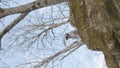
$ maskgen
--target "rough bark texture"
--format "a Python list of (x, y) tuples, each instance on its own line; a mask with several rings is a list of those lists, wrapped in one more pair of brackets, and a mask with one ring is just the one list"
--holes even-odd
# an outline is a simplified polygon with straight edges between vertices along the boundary
[(89, 49), (103, 51), (103, 53), (104, 53), (107, 65), (110, 68), (120, 68), (119, 66), (120, 64), (120, 33), (120, 0), (69, 0), (70, 14), (73, 21), (70, 23), (73, 24), (77, 28), (81, 37), (83, 42), (87, 45)]

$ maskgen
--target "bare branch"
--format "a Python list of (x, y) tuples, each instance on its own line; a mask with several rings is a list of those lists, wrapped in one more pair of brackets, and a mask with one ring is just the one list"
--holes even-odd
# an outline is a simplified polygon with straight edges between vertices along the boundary
[(82, 45), (83, 45), (82, 41), (76, 41), (71, 44), (71, 45), (60, 51), (55, 54), (54, 55), (47, 58), (43, 59), (44, 60), (39, 63), (37, 63), (39, 64), (34, 67), (35, 68), (37, 68), (43, 66), (45, 64), (47, 64), (54, 59), (64, 53), (68, 52), (72, 52), (77, 49)]
[(37, 9), (49, 6), (54, 5), (60, 3), (68, 1), (66, 0), (37, 0), (31, 3), (20, 6), (12, 8), (4, 9), (3, 8), (1, 12), (0, 13), (0, 18), (4, 17), (8, 15), (19, 13), (29, 12), (34, 10)]
[[(17, 24), (30, 12), (26, 12), (28, 13), (24, 13), (22, 14), (9, 25), (1, 32), (0, 33), (0, 42), (1, 42), (2, 37), (8, 32)], [(1, 48), (1, 44), (0, 44), (0, 48)]]
[[(16, 45), (20, 46), (18, 45), (23, 45), (23, 44), (28, 42), (30, 44), (28, 44), (26, 49), (30, 48), (34, 42), (35, 43), (42, 35), (45, 37), (44, 35), (49, 31), (62, 25), (64, 25), (68, 23), (68, 21), (63, 21), (65, 22), (54, 24), (48, 24), (44, 25), (46, 24), (42, 25), (44, 24), (39, 24), (31, 26), (28, 26), (32, 28), (24, 31), (26, 32), (21, 33), (23, 34), (18, 35), (17, 40), (19, 37), (26, 37), (25, 39), (23, 40), (25, 41)], [(50, 26), (39, 33), (33, 34), (31, 35), (33, 36), (27, 37), (26, 38), (27, 35), (31, 34), (31, 32), (33, 32), (38, 29), (39, 30), (42, 28), (40, 27), (45, 28), (46, 26)], [(26, 27), (26, 29), (27, 29), (27, 28)], [(15, 40), (16, 40), (16, 39), (15, 38)], [(42, 40), (43, 40), (43, 39), (42, 38)]]

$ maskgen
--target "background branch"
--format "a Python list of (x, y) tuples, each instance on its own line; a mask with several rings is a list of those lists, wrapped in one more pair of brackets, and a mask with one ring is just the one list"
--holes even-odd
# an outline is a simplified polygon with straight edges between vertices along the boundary
[(2, 9), (2, 12), (0, 12), (0, 18), (4, 17), (8, 15), (19, 13), (21, 13), (28, 12), (29, 10), (29, 12), (34, 10), (37, 9), (49, 6), (57, 4), (68, 1), (66, 0), (37, 0), (35, 1), (31, 3), (30, 3), (20, 6), (12, 8)]
[[(0, 33), (0, 42), (1, 44), (1, 40), (4, 35), (8, 32), (17, 24), (24, 18), (26, 17), (26, 16), (29, 12), (25, 13), (22, 14), (9, 25), (1, 32)], [(0, 47), (1, 49), (1, 45), (0, 43)]]
[(71, 52), (72, 52), (77, 49), (82, 45), (83, 45), (82, 41), (78, 41), (80, 42), (76, 41), (74, 42), (70, 45), (64, 49), (49, 57), (44, 59), (33, 68), (37, 68), (43, 66), (45, 64), (47, 64), (54, 59), (64, 53)]

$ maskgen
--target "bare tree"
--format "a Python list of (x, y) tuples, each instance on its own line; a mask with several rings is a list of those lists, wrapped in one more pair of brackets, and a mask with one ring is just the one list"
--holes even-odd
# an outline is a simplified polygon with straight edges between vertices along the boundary
[[(120, 1), (118, 0), (97, 0), (99, 1), (93, 0), (51, 0), (37, 0), (33, 2), (23, 5), (17, 7), (7, 8), (1, 8), (0, 11), (0, 17), (1, 19), (9, 15), (16, 14), (20, 14), (16, 19), (3, 29), (0, 33), (0, 40), (14, 27), (28, 15), (31, 11), (45, 7), (50, 6), (68, 1), (68, 4), (70, 8), (70, 17), (66, 17), (61, 10), (61, 13), (63, 17), (61, 18), (49, 18), (49, 21), (45, 22), (43, 20), (44, 15), (42, 15), (41, 19), (42, 23), (29, 25), (25, 26), (30, 28), (28, 28), (22, 29), (24, 31), (22, 32), (14, 38), (13, 44), (17, 43), (19, 45), (16, 47), (25, 47), (26, 49), (31, 48), (34, 43), (37, 43), (38, 45), (39, 39), (43, 42), (47, 35), (49, 34), (46, 34), (50, 31), (52, 34), (52, 36), (56, 37), (54, 32), (53, 29), (62, 25), (64, 25), (70, 22), (72, 25), (76, 27), (78, 36), (78, 32), (83, 42), (81, 42), (81, 40), (73, 42), (71, 45), (67, 46), (64, 47), (66, 48), (62, 50), (45, 59), (41, 60), (36, 62), (36, 65), (32, 66), (35, 68), (45, 66), (49, 63), (54, 60), (61, 55), (65, 53), (66, 53), (62, 58), (66, 57), (68, 55), (80, 47), (83, 43), (86, 44), (87, 44), (88, 48), (93, 50), (102, 51), (104, 53), (107, 65), (110, 68), (119, 68), (120, 62), (120, 20)], [(20, 37), (25, 38), (18, 43), (18, 40), (16, 40), (22, 38)], [(61, 21), (57, 23), (54, 21), (60, 21), (58, 20), (64, 20), (61, 22)], [(16, 36), (16, 34), (14, 32), (12, 35)], [(68, 33), (66, 38), (70, 37)], [(10, 45), (9, 48), (10, 48), (15, 46)], [(32, 64), (32, 62), (30, 63), (26, 63), (28, 64)], [(19, 28), (21, 31), (21, 27)], [(2, 47), (1, 43), (0, 46), (1, 47)], [(68, 19), (66, 20), (63, 19)]]

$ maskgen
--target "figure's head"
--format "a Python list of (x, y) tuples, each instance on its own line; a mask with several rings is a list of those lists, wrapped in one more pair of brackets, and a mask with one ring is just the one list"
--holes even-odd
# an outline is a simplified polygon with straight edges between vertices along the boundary
[(65, 39), (67, 40), (72, 37), (70, 35), (68, 32), (65, 36)]
[(79, 34), (77, 30), (72, 30), (74, 31), (71, 31), (65, 34), (65, 38), (66, 40), (71, 39), (80, 39), (80, 38)]

